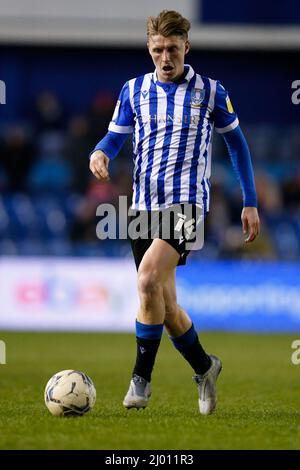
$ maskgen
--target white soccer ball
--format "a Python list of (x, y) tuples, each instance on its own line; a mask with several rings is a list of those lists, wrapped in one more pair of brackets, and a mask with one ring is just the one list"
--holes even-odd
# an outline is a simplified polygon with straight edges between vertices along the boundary
[(50, 412), (52, 414), (56, 416), (83, 415), (93, 408), (96, 400), (96, 390), (92, 381), (85, 373), (77, 370), (63, 370), (63, 371), (56, 373), (47, 383), (44, 396), (46, 405)]

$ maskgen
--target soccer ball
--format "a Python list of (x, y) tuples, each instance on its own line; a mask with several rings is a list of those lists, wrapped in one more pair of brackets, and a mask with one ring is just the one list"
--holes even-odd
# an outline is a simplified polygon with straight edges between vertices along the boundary
[(83, 415), (93, 408), (96, 400), (96, 390), (92, 381), (85, 373), (77, 370), (64, 370), (57, 373), (47, 382), (44, 395), (46, 405), (50, 412), (51, 413), (56, 416), (79, 416)]

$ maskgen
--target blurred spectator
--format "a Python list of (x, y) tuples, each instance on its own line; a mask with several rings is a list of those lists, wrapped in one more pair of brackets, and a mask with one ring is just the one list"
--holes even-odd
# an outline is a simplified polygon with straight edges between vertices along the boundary
[(266, 212), (272, 214), (277, 214), (283, 211), (283, 204), (282, 195), (280, 187), (276, 181), (271, 175), (264, 172), (257, 172), (256, 183), (257, 195), (261, 211)]
[(284, 205), (288, 210), (294, 210), (298, 212), (300, 212), (300, 170), (298, 170), (298, 174), (295, 175), (294, 178), (291, 178), (284, 182), (282, 186), (282, 194)]
[(33, 167), (29, 177), (29, 181), (30, 189), (36, 193), (52, 193), (57, 196), (60, 193), (65, 193), (68, 189), (70, 185), (71, 173), (69, 166), (66, 162), (65, 163), (60, 155), (45, 155), (38, 160)]
[(88, 118), (90, 126), (90, 137), (94, 147), (101, 138), (106, 134), (109, 123), (112, 117), (115, 105), (115, 99), (109, 91), (100, 91), (96, 97), (88, 113)]
[(262, 229), (259, 237), (251, 244), (245, 244), (244, 239), (245, 237), (242, 232), (242, 227), (233, 225), (225, 227), (224, 231), (224, 235), (221, 241), (219, 249), (219, 256), (222, 258), (267, 260), (276, 260), (278, 257), (270, 236), (263, 222), (262, 224)]
[(65, 117), (62, 106), (58, 100), (55, 94), (50, 91), (45, 91), (40, 93), (36, 101), (34, 120), (35, 120), (35, 127), (38, 134), (47, 131), (56, 131), (61, 130), (65, 128)]
[(79, 200), (74, 212), (74, 217), (72, 226), (70, 236), (73, 241), (97, 241), (96, 232), (96, 225), (98, 221), (96, 215), (96, 211), (99, 204), (108, 203), (118, 206), (118, 195), (120, 194), (116, 185), (111, 180), (100, 183), (94, 178), (92, 176), (86, 196)]
[(89, 169), (89, 154), (95, 143), (91, 140), (89, 123), (86, 117), (82, 116), (76, 116), (70, 119), (64, 150), (64, 155), (66, 160), (69, 164), (71, 169), (71, 189), (76, 192), (83, 193), (87, 190), (89, 180), (91, 176)]
[(26, 136), (24, 128), (20, 126), (14, 126), (9, 128), (8, 128), (4, 135), (2, 144), (0, 146), (0, 163), (5, 171), (6, 181), (6, 189), (13, 192), (24, 191), (26, 188), (27, 176), (35, 160), (35, 149), (27, 134)]

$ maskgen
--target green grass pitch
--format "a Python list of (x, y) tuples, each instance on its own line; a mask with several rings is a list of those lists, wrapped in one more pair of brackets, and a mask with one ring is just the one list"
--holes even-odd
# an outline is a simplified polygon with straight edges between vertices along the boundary
[[(218, 382), (219, 403), (215, 414), (206, 417), (199, 415), (196, 388), (191, 379), (193, 373), (190, 368), (164, 335), (158, 355), (152, 382), (153, 392), (148, 409), (142, 410), (125, 410), (122, 406), (123, 396), (127, 390), (135, 353), (135, 340), (133, 334), (20, 333), (0, 332), (0, 339), (5, 340), (7, 351), (7, 364), (0, 367), (0, 449), (183, 449), (300, 449), (300, 366), (291, 364), (291, 342), (296, 339), (295, 335), (262, 335), (215, 333), (204, 333), (200, 335), (203, 344), (208, 351), (220, 356), (223, 362), (223, 369)], [(51, 416), (43, 402), (43, 393), (46, 382), (56, 372), (68, 368), (81, 369), (91, 376), (97, 389), (97, 402), (92, 412), (83, 417), (73, 418), (58, 418)]]

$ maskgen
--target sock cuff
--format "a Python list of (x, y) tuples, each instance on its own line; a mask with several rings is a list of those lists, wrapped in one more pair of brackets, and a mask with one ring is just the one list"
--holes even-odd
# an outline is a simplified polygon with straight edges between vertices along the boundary
[(153, 340), (160, 340), (163, 332), (163, 324), (158, 324), (152, 325), (144, 324), (136, 320), (136, 336), (139, 338)]
[(191, 327), (186, 333), (178, 337), (170, 337), (170, 338), (174, 345), (176, 349), (177, 349), (181, 352), (184, 351), (190, 347), (195, 341), (197, 337), (197, 333), (195, 329), (193, 323)]

